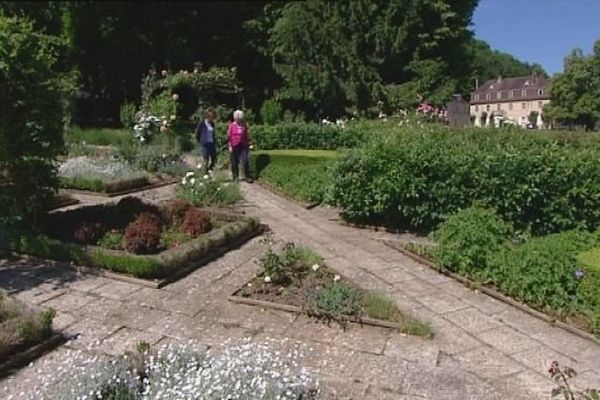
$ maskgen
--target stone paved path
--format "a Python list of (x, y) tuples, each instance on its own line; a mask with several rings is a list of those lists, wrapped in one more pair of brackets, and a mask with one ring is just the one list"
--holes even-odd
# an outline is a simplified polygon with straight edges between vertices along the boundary
[[(252, 277), (257, 270), (255, 260), (267, 249), (258, 238), (163, 289), (154, 289), (97, 277), (80, 275), (52, 263), (12, 262), (0, 266), (0, 286), (26, 301), (58, 310), (56, 328), (78, 337), (0, 382), (0, 399), (34, 392), (45, 373), (50, 373), (69, 347), (117, 355), (142, 339), (153, 344), (171, 341), (193, 340), (208, 346), (219, 347), (225, 339), (238, 340), (249, 337), (256, 341), (272, 338), (287, 338), (307, 345), (303, 363), (314, 370), (326, 387), (344, 398), (367, 399), (547, 399), (553, 386), (545, 371), (553, 359), (576, 368), (580, 375), (572, 381), (579, 387), (600, 386), (600, 347), (541, 321), (509, 306), (469, 289), (402, 255), (377, 240), (390, 235), (345, 227), (331, 220), (331, 213), (324, 209), (306, 210), (255, 185), (244, 185), (248, 203), (243, 206), (247, 213), (258, 216), (273, 229), (275, 239), (309, 245), (325, 257), (328, 265), (363, 287), (387, 292), (404, 311), (431, 322), (437, 336), (432, 340), (404, 336), (381, 329), (353, 325), (347, 332), (290, 314), (230, 303), (226, 297)], [(147, 199), (160, 200), (171, 196), (171, 187), (142, 194)], [(85, 198), (86, 203), (99, 202), (100, 198)]]

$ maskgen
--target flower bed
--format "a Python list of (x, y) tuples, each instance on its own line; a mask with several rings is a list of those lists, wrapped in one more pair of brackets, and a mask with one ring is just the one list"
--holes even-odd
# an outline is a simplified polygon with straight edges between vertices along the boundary
[(442, 224), (434, 234), (436, 245), (407, 244), (400, 249), (424, 259), (426, 263), (445, 273), (476, 286), (495, 296), (507, 296), (537, 311), (540, 317), (547, 320), (559, 320), (582, 331), (593, 333), (600, 338), (600, 302), (597, 289), (600, 282), (596, 257), (597, 249), (600, 245), (600, 231), (571, 230), (539, 237), (519, 238), (507, 223), (502, 220), (493, 210), (471, 207), (455, 214)]
[(225, 178), (217, 173), (204, 174), (200, 172), (202, 165), (198, 165), (197, 170), (188, 172), (182, 179), (177, 191), (178, 197), (197, 206), (208, 207), (224, 207), (232, 205), (239, 201), (243, 198), (240, 189), (239, 184), (234, 182), (226, 182)]
[(305, 313), (311, 316), (329, 321), (338, 321), (344, 326), (346, 321), (359, 322), (388, 327), (398, 328), (401, 332), (423, 336), (431, 336), (431, 329), (429, 325), (402, 314), (390, 299), (376, 292), (359, 289), (325, 265), (322, 258), (307, 248), (297, 247), (292, 243), (287, 243), (279, 254), (269, 250), (259, 261), (261, 269), (257, 276), (231, 296), (231, 301), (267, 306), (297, 312)]
[(256, 219), (200, 209), (182, 201), (175, 201), (159, 206), (145, 203), (136, 198), (127, 197), (117, 203), (92, 206), (50, 214), (41, 225), (42, 234), (21, 236), (13, 246), (15, 251), (39, 257), (73, 262), (138, 278), (154, 280), (152, 286), (161, 286), (186, 274), (227, 251), (243, 243), (260, 232), (262, 228)]
[(145, 342), (138, 343), (137, 350), (115, 358), (99, 355), (91, 356), (82, 352), (69, 352), (54, 373), (43, 377), (44, 383), (36, 398), (67, 399), (175, 400), (190, 399), (220, 400), (225, 399), (249, 399), (314, 400), (320, 397), (319, 383), (307, 369), (301, 367), (298, 363), (304, 349), (299, 345), (288, 346), (285, 352), (278, 351), (279, 342), (271, 339), (257, 344), (245, 339), (239, 344), (224, 343), (225, 350), (206, 349), (192, 343), (179, 345), (173, 344), (152, 348)]
[(86, 156), (81, 156), (68, 159), (59, 166), (58, 173), (61, 188), (66, 188), (92, 191), (97, 192), (113, 193), (133, 188), (144, 186), (149, 184), (149, 176), (144, 172), (134, 168), (126, 163), (113, 158), (93, 158)]
[(51, 328), (53, 319), (55, 314), (53, 310), (41, 311), (32, 309), (18, 300), (11, 297), (0, 291), (0, 374), (8, 373), (8, 369), (27, 362), (36, 355), (33, 350), (43, 342), (57, 342), (53, 338), (53, 333)]

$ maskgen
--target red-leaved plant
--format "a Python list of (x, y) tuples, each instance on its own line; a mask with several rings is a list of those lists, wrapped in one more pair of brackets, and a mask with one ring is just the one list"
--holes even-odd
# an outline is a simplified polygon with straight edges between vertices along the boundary
[(157, 252), (160, 244), (161, 232), (161, 226), (159, 218), (155, 214), (147, 213), (142, 213), (137, 218), (137, 219), (128, 225), (125, 230), (125, 249), (130, 252), (137, 254), (147, 254)]
[(190, 208), (185, 214), (184, 219), (182, 225), (182, 230), (191, 237), (194, 238), (201, 234), (208, 232), (212, 227), (210, 219), (210, 215), (208, 213), (197, 208)]

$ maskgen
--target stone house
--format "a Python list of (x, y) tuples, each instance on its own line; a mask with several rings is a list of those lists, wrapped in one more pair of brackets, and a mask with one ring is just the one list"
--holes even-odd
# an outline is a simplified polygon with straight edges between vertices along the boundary
[(490, 80), (481, 85), (471, 94), (470, 105), (470, 112), (476, 126), (498, 126), (500, 121), (526, 127), (529, 123), (529, 117), (532, 112), (537, 112), (538, 116), (535, 124), (538, 128), (542, 128), (542, 117), (543, 108), (550, 100), (549, 93), (547, 87), (548, 79), (535, 74), (528, 76), (508, 78), (500, 78)]

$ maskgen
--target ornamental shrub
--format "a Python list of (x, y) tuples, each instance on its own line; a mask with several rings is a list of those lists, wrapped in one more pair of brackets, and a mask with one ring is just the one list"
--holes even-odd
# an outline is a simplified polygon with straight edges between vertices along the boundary
[(204, 211), (197, 208), (191, 208), (186, 211), (183, 221), (182, 226), (182, 230), (188, 235), (193, 238), (197, 237), (201, 234), (208, 232), (212, 227), (210, 219), (210, 214)]
[(189, 202), (184, 200), (178, 199), (173, 199), (167, 203), (165, 208), (166, 214), (166, 219), (173, 222), (174, 224), (178, 224), (182, 222), (184, 217), (186, 213), (193, 205)]
[(26, 216), (32, 218), (44, 211), (58, 185), (54, 163), (56, 158), (63, 150), (63, 130), (68, 100), (74, 91), (73, 75), (65, 73), (62, 57), (66, 49), (65, 42), (61, 39), (35, 31), (31, 21), (15, 17), (7, 17), (0, 14), (0, 116), (0, 197), (0, 219), (13, 216)]
[(263, 102), (260, 111), (260, 115), (263, 123), (269, 125), (273, 125), (278, 123), (282, 121), (283, 113), (283, 109), (280, 103), (275, 99), (268, 99)]
[(141, 213), (137, 218), (137, 219), (127, 226), (125, 230), (125, 249), (130, 252), (137, 254), (147, 254), (156, 253), (160, 244), (161, 234), (161, 228), (159, 219), (155, 214), (147, 213)]
[(470, 277), (486, 280), (491, 273), (489, 269), (489, 258), (502, 251), (503, 247), (513, 234), (511, 225), (505, 222), (492, 210), (475, 207), (470, 207), (453, 215), (444, 222), (435, 233), (434, 237), (438, 245), (435, 252), (435, 258), (437, 265)]
[(491, 277), (495, 285), (505, 293), (537, 308), (549, 308), (556, 310), (574, 311), (580, 301), (578, 271), (580, 267), (577, 260), (577, 255), (581, 252), (592, 248), (600, 244), (600, 235), (581, 230), (572, 230), (542, 237), (533, 238), (521, 245), (507, 247), (490, 258)]
[(592, 318), (594, 330), (595, 334), (600, 334), (600, 248), (595, 248), (578, 255), (577, 260), (580, 268), (576, 272), (577, 276), (581, 278), (580, 290), (583, 303), (585, 308), (590, 311)]
[(532, 234), (539, 235), (568, 230), (581, 226), (593, 230), (600, 225), (600, 182), (596, 177), (600, 176), (600, 140), (598, 136), (572, 134), (568, 136), (553, 133), (509, 132), (454, 129), (429, 125), (425, 127), (397, 127), (384, 135), (375, 133), (365, 146), (342, 157), (334, 172), (332, 196), (334, 203), (342, 209), (342, 217), (350, 222), (391, 223), (415, 230), (431, 231), (452, 214), (477, 202), (486, 207), (495, 209), (499, 216), (519, 230), (530, 230)]
[(95, 244), (103, 235), (104, 231), (102, 223), (98, 222), (83, 221), (76, 227), (73, 233), (74, 239), (79, 243), (88, 245), (91, 244)]

